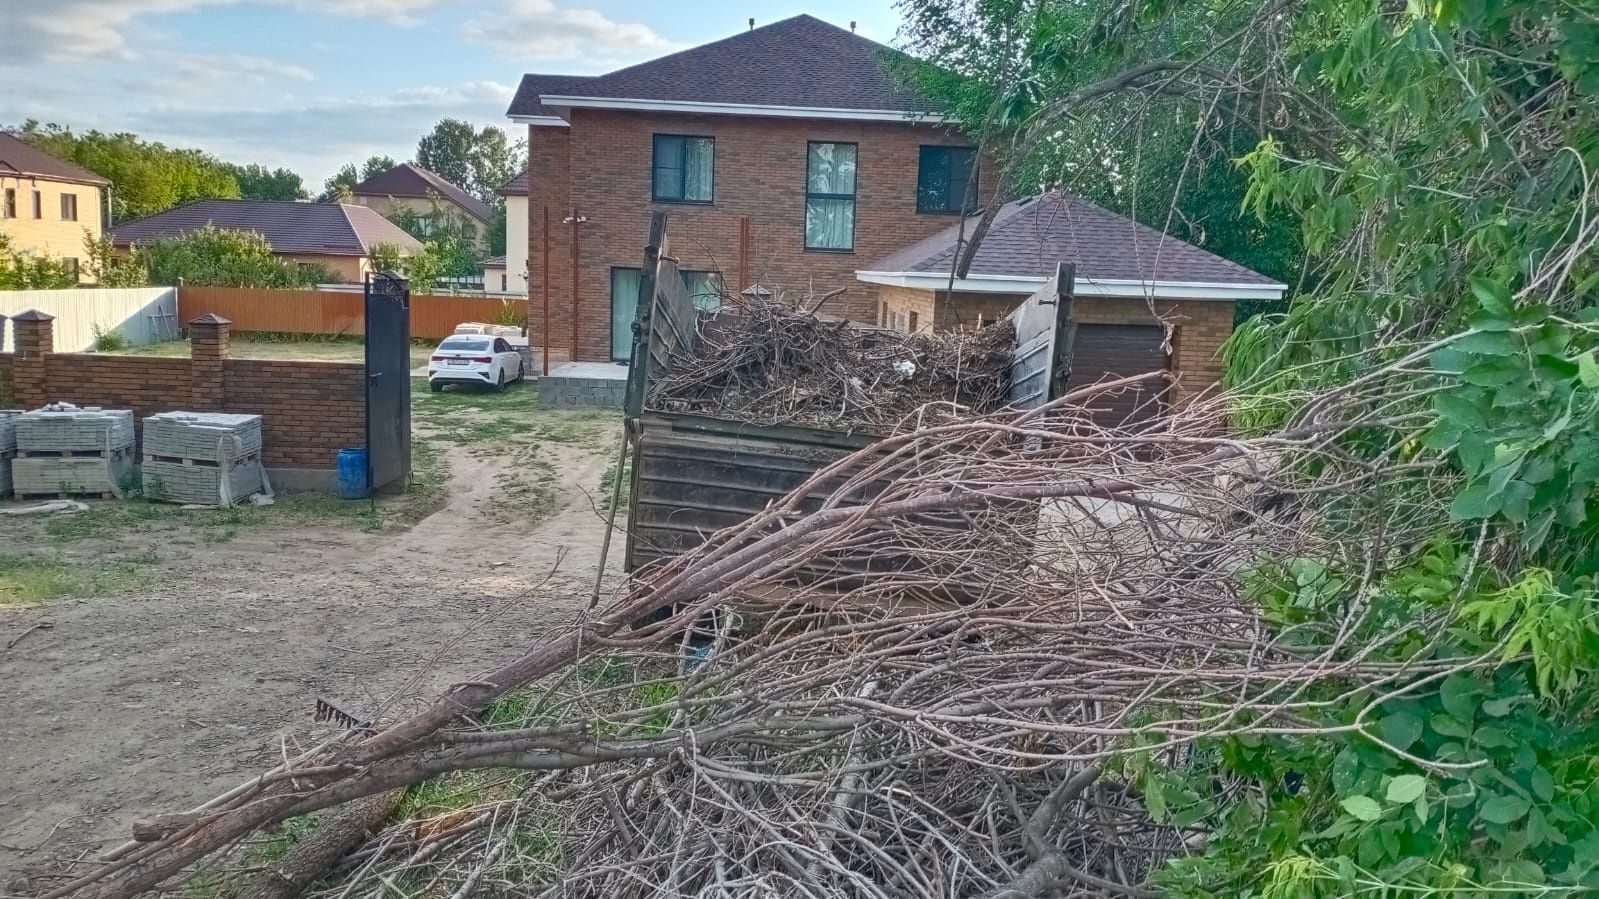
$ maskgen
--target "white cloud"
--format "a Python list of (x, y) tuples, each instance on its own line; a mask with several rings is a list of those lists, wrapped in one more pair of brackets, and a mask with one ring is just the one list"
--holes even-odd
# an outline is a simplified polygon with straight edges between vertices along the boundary
[(417, 23), (417, 14), (449, 0), (57, 0), (53, 2), (22, 0), (22, 8), (4, 10), (4, 27), (0, 27), (0, 66), (19, 66), (42, 59), (58, 60), (114, 58), (128, 60), (140, 58), (138, 41), (131, 39), (154, 18), (210, 7), (255, 3), (283, 6), (310, 13), (324, 13), (353, 18), (373, 18), (406, 25)]
[(143, 136), (185, 146), (200, 146), (225, 159), (289, 166), (304, 175), (307, 185), (318, 186), (344, 162), (359, 161), (372, 154), (387, 154), (399, 159), (410, 158), (421, 135), (442, 117), (456, 117), (480, 124), (498, 124), (515, 89), (490, 80), (449, 86), (421, 86), (370, 96), (320, 98), (294, 105), (262, 106), (254, 108), (165, 106), (137, 112), (130, 119), (127, 127)]
[(470, 18), (461, 28), (463, 36), (519, 58), (614, 60), (624, 58), (642, 58), (676, 49), (675, 45), (645, 24), (616, 22), (597, 10), (559, 7), (553, 0), (508, 0), (497, 12)]

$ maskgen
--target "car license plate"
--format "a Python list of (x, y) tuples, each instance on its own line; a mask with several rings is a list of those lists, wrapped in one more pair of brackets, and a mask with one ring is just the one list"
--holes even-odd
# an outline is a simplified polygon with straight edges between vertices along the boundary
[(464, 359), (449, 359), (446, 363), (450, 366), (466, 366), (470, 364), (470, 360)]

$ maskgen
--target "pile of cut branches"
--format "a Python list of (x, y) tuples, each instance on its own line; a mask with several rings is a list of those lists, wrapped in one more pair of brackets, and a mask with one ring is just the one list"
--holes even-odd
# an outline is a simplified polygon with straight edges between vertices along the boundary
[[(996, 414), (906, 431), (830, 466), (756, 517), (637, 577), (611, 603), (499, 668), (453, 687), (422, 713), (309, 750), (223, 797), (108, 865), (63, 880), (47, 897), (128, 897), (273, 824), (320, 811), (328, 829), (365, 810), (357, 800), (440, 778), (497, 777), (478, 805), (388, 826), (312, 891), (328, 899), (403, 888), (441, 897), (495, 891), (554, 896), (968, 896), (1143, 895), (1150, 872), (1194, 844), (1189, 825), (1152, 806), (1136, 773), (1151, 766), (1182, 770), (1201, 740), (1305, 735), (1368, 725), (1320, 720), (1327, 696), (1360, 696), (1374, 710), (1419, 682), (1495, 664), (1499, 650), (1450, 658), (1427, 652), (1427, 634), (1450, 626), (1447, 609), (1411, 629), (1384, 628), (1360, 601), (1331, 607), (1332, 625), (1282, 630), (1295, 608), (1273, 612), (1241, 593), (1271, 559), (1331, 559), (1374, 576), (1445, 523), (1452, 478), (1394, 454), (1348, 451), (1435, 390), (1404, 358), (1385, 376), (1306, 405), (1302, 418), (1271, 436), (1240, 440), (1215, 432), (1216, 406), (1182, 408), (1159, 434), (1100, 429), (1079, 410), (1130, 379), (1076, 390), (1040, 410)], [(1204, 802), (1254, 804), (1281, 795), (1280, 782), (1218, 782)], [(1317, 582), (1301, 578), (1299, 603), (1317, 603)], [(851, 501), (866, 483), (885, 485), (865, 506)], [(916, 568), (872, 565), (909, 556), (928, 562)]]
[(701, 413), (756, 422), (852, 428), (884, 433), (916, 412), (944, 420), (962, 414), (993, 412), (1005, 404), (1015, 329), (1005, 320), (975, 331), (902, 333), (823, 318), (778, 296), (738, 297), (729, 310), (702, 329), (694, 352), (678, 354), (652, 387), (648, 407), (661, 411)]

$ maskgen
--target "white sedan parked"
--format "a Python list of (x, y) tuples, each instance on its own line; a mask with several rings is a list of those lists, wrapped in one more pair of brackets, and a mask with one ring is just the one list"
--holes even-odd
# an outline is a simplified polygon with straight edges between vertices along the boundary
[(438, 392), (449, 384), (488, 386), (499, 392), (510, 382), (521, 381), (525, 375), (523, 359), (520, 353), (503, 338), (483, 335), (455, 335), (445, 339), (431, 355), (428, 367), (428, 379), (431, 391)]

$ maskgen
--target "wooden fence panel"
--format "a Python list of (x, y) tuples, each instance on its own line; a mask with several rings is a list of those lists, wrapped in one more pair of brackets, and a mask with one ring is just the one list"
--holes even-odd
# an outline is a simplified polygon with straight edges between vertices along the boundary
[[(364, 297), (358, 292), (184, 286), (178, 291), (179, 321), (186, 322), (210, 312), (232, 321), (232, 331), (359, 336), (364, 334)], [(519, 321), (526, 321), (526, 301), (521, 299), (413, 295), (411, 310), (412, 337), (438, 339), (450, 335), (458, 324), (465, 322), (496, 322), (504, 317), (508, 307)]]

